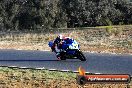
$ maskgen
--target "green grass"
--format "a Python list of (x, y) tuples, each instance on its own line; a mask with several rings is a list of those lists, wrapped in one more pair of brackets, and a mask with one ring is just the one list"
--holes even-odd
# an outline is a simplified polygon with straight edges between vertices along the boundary
[(29, 77), (44, 78), (59, 79), (67, 80), (72, 79), (74, 79), (75, 81), (76, 75), (76, 74), (72, 72), (66, 72), (52, 71), (47, 70), (43, 69), (45, 70), (30, 69), (15, 68), (1, 67), (0, 68), (0, 74), (7, 74), (7, 73), (11, 75), (21, 77), (19, 76), (25, 75), (22, 77)]

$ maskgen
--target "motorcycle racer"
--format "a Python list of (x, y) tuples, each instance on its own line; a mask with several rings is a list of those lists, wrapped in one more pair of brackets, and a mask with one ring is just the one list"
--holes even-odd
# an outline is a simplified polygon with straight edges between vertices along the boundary
[(64, 36), (60, 34), (61, 35), (58, 35), (56, 39), (55, 39), (53, 44), (52, 51), (55, 51), (56, 53), (56, 57), (57, 55), (58, 60), (60, 60), (60, 52), (62, 48), (62, 44), (64, 37)]
[(84, 55), (80, 49), (80, 47), (79, 43), (75, 40), (69, 37), (65, 37), (62, 35), (58, 35), (56, 39), (53, 41), (49, 41), (48, 46), (49, 44), (49, 46), (52, 50), (52, 52), (55, 52), (56, 56), (58, 59), (59, 60), (74, 59), (80, 59), (82, 61), (86, 61), (86, 59)]
[(54, 51), (55, 50), (55, 46), (58, 46), (59, 49), (59, 45), (63, 38), (63, 35), (58, 35), (56, 39), (54, 41), (52, 49)]
[(60, 53), (63, 49), (62, 50), (62, 45), (65, 43), (69, 43), (71, 38), (69, 37), (64, 37), (64, 36), (60, 34), (61, 35), (58, 35), (53, 44), (52, 51), (55, 51), (56, 53), (56, 57), (57, 55), (58, 60), (60, 60)]

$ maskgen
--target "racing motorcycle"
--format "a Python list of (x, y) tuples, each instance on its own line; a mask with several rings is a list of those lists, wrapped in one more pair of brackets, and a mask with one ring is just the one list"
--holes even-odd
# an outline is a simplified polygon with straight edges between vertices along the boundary
[[(57, 52), (61, 53), (60, 54), (60, 58), (61, 60), (72, 59), (80, 59), (82, 61), (86, 61), (86, 59), (81, 50), (80, 51), (80, 46), (79, 45), (75, 40), (71, 39), (69, 39), (68, 43), (67, 41), (63, 42), (64, 43), (60, 46), (62, 46), (61, 49), (58, 49), (58, 46), (55, 46), (55, 49), (52, 51), (56, 53)], [(53, 45), (53, 41), (49, 41), (49, 43), (48, 44), (51, 49), (52, 49)]]

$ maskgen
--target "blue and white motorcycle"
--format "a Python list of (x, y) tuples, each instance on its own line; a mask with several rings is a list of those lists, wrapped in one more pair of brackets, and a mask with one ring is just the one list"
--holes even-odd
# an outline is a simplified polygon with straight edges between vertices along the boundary
[[(54, 52), (57, 53), (55, 52), (60, 52), (60, 58), (61, 60), (72, 59), (80, 59), (82, 61), (86, 61), (86, 59), (82, 52), (81, 50), (80, 52), (80, 47), (78, 43), (74, 40), (73, 39), (69, 39), (69, 40), (63, 42), (61, 49), (58, 49), (58, 46), (56, 46)], [(49, 45), (48, 43), (49, 47), (51, 47), (52, 50), (53, 42), (51, 41), (49, 41)]]

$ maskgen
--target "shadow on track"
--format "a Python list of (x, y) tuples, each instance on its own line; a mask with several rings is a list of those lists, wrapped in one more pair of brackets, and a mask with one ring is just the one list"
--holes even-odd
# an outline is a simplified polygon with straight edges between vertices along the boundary
[(55, 62), (53, 61), (58, 62), (82, 62), (84, 61), (75, 60), (77, 61), (73, 60), (0, 60), (1, 61), (5, 62), (8, 61), (12, 61), (10, 62), (15, 61), (16, 63), (16, 61), (20, 62), (20, 61), (24, 62), (22, 61), (37, 61), (50, 62)]
[(59, 61), (57, 60), (0, 60), (1, 61)]

